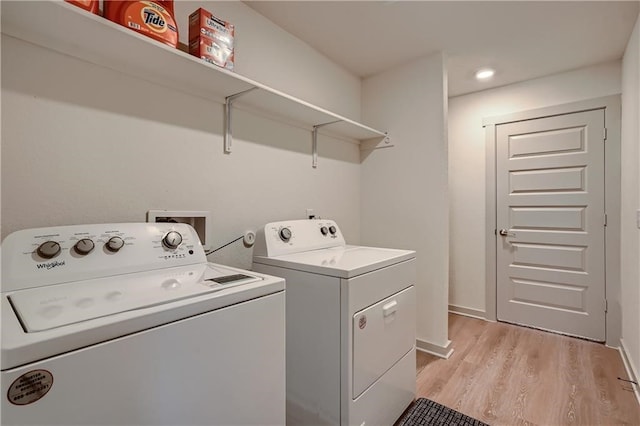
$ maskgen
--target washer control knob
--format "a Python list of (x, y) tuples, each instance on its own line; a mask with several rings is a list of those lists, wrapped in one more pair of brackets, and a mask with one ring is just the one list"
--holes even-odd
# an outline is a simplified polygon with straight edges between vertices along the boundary
[(51, 240), (43, 243), (38, 247), (36, 251), (39, 256), (46, 259), (50, 259), (58, 255), (61, 251), (61, 247), (59, 243)]
[(79, 240), (74, 246), (75, 252), (81, 255), (85, 255), (89, 254), (94, 248), (95, 246), (94, 241), (88, 238), (86, 238)]
[(292, 235), (291, 231), (290, 229), (285, 227), (286, 228), (282, 228), (279, 232), (279, 235), (280, 239), (284, 242), (288, 242), (290, 239)]
[(169, 249), (176, 249), (182, 242), (182, 236), (179, 232), (175, 231), (170, 231), (163, 237), (162, 242), (165, 247)]
[(107, 241), (106, 246), (107, 249), (112, 252), (118, 252), (124, 245), (124, 241), (121, 237), (117, 236), (113, 236)]
[(336, 227), (334, 226), (330, 226), (329, 228), (329, 232), (333, 235), (335, 235), (337, 231)]
[(320, 229), (321, 232), (323, 236), (326, 236), (328, 233), (329, 232), (327, 227), (326, 226), (322, 226)]

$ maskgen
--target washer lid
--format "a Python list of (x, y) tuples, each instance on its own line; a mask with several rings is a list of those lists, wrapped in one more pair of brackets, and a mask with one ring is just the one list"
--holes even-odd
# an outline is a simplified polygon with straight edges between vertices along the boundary
[(342, 246), (272, 257), (257, 256), (252, 260), (256, 263), (284, 267), (297, 270), (343, 278), (350, 278), (407, 260), (415, 258), (415, 251), (361, 246), (348, 246)]
[(189, 267), (168, 268), (164, 270), (129, 274), (117, 276), (28, 289), (12, 293), (8, 297), (23, 327), (28, 333), (42, 331), (129, 311), (144, 309), (215, 292), (227, 288), (259, 281), (263, 279), (210, 264), (202, 264)]

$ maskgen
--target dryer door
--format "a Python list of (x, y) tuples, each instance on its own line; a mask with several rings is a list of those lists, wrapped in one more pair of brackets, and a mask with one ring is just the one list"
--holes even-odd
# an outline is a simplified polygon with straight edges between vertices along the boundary
[(416, 321), (415, 304), (415, 292), (414, 285), (410, 287), (356, 313), (352, 318), (353, 336), (353, 388), (352, 398), (355, 399), (415, 346)]

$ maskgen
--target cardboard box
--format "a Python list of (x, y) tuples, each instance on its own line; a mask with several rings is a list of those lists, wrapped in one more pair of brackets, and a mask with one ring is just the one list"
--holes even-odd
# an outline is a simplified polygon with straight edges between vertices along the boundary
[(223, 44), (221, 44), (207, 37), (199, 37), (189, 42), (189, 54), (226, 69), (233, 70), (234, 61), (233, 51), (229, 49)]
[(234, 43), (235, 29), (234, 25), (221, 19), (216, 17), (206, 10), (200, 8), (192, 13), (189, 18), (189, 53), (193, 55), (227, 69), (232, 70), (234, 66)]

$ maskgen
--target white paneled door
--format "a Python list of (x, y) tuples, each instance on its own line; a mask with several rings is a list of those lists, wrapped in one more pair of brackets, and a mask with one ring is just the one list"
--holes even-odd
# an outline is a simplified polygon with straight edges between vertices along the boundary
[(600, 109), (496, 125), (497, 255), (497, 318), (502, 321), (520, 324), (600, 341), (605, 341), (605, 202), (604, 145), (606, 136), (604, 110)]

